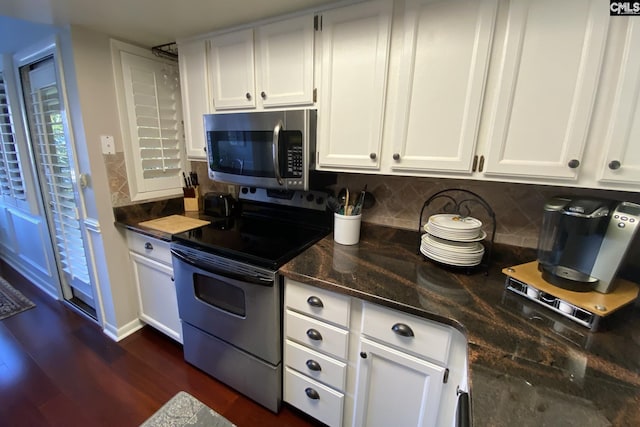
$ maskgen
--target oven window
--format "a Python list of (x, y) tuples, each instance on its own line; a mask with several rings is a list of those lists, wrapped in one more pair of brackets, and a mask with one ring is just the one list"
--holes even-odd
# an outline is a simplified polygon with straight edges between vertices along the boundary
[(245, 294), (242, 289), (211, 277), (195, 273), (194, 276), (194, 287), (196, 297), (210, 305), (218, 308), (224, 311), (240, 316), (245, 317), (246, 312), (245, 303)]
[(261, 177), (274, 177), (273, 142), (273, 131), (208, 131), (207, 135), (209, 147), (209, 160), (211, 171), (229, 173), (239, 175)]

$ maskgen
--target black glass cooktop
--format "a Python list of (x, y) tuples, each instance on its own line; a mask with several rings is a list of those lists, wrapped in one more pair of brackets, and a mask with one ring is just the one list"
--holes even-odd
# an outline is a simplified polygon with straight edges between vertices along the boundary
[(214, 254), (230, 258), (250, 264), (272, 269), (277, 269), (298, 254), (328, 234), (331, 228), (321, 226), (281, 221), (271, 218), (242, 217), (220, 218), (202, 217), (213, 222), (207, 226), (173, 235), (174, 240), (198, 249)]

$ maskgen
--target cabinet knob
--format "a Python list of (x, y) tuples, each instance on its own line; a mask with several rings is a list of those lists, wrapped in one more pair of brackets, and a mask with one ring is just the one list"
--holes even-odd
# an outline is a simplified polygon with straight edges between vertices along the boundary
[(203, 150), (206, 154), (207, 150), (207, 147), (205, 147), (207, 146), (203, 147)]
[(322, 308), (324, 307), (323, 303), (321, 299), (315, 296), (310, 296), (307, 300), (308, 304), (314, 307)]
[(306, 335), (311, 339), (315, 341), (320, 341), (322, 340), (322, 336), (319, 331), (318, 331), (314, 329), (309, 329), (308, 331), (307, 329)]
[(368, 357), (367, 353), (363, 351), (364, 352), (360, 352), (360, 357), (364, 359), (366, 359)]
[(393, 160), (398, 161), (400, 158), (400, 154), (398, 153), (394, 153), (392, 157), (393, 157)]
[(306, 396), (314, 400), (319, 400), (320, 398), (320, 397), (317, 391), (314, 389), (310, 387), (309, 387), (305, 389)]
[(170, 280), (173, 282), (175, 282), (175, 280), (174, 276), (171, 276)]
[(251, 100), (252, 98), (251, 94), (248, 92), (247, 92), (245, 96), (247, 100)]
[(616, 160), (612, 160), (608, 165), (609, 169), (614, 170), (620, 169), (621, 165), (620, 161)]
[(148, 250), (153, 250), (153, 246), (150, 242), (146, 242), (144, 246), (145, 249)]
[(371, 153), (370, 153), (369, 157), (371, 158), (369, 159), (375, 160), (377, 156), (377, 154), (373, 152)]
[(261, 97), (262, 99), (266, 99), (267, 95), (263, 90), (261, 93)]
[(321, 371), (321, 367), (319, 363), (317, 361), (310, 359), (306, 361), (306, 365), (310, 370), (315, 371)]
[(568, 162), (568, 167), (574, 169), (580, 166), (580, 161), (576, 159), (573, 159)]
[(408, 325), (401, 323), (396, 323), (391, 328), (393, 332), (401, 336), (408, 337), (413, 337), (414, 335), (413, 331), (412, 330)]

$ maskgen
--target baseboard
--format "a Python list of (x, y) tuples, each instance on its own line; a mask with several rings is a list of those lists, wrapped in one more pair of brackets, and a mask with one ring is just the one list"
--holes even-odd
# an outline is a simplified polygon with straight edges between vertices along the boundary
[(138, 319), (134, 319), (134, 320), (120, 328), (114, 326), (109, 324), (104, 324), (103, 332), (114, 341), (118, 342), (139, 330), (146, 325)]

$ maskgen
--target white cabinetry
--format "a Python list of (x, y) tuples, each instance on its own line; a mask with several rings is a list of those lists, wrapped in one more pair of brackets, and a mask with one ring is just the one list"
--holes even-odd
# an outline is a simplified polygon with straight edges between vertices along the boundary
[(284, 400), (315, 418), (332, 427), (342, 425), (349, 336), (350, 298), (320, 289), (311, 287), (286, 279), (285, 284), (285, 340), (284, 363), (285, 367), (284, 380)]
[(468, 390), (467, 377), (466, 341), (460, 333), (447, 326), (411, 315), (307, 285), (285, 278), (285, 303), (284, 400), (330, 426), (382, 426), (399, 425), (432, 426), (453, 424), (457, 399), (456, 389)]
[(205, 138), (203, 120), (203, 115), (211, 112), (212, 110), (209, 94), (207, 75), (206, 43), (203, 39), (178, 43), (181, 88), (183, 107), (184, 124), (187, 158), (192, 159), (204, 159), (206, 155), (205, 150)]
[(493, 77), (496, 83), (494, 98), (487, 110), (488, 129), (485, 173), (489, 174), (573, 180), (577, 178), (590, 123), (607, 34), (609, 15), (602, 12), (602, 1), (569, 0), (561, 2), (550, 0), (511, 0), (503, 24), (504, 38), (499, 46), (501, 51), (494, 58), (498, 66)]
[(321, 45), (321, 74), (319, 96), (318, 160), (320, 168), (355, 168), (378, 169), (383, 130), (392, 10), (393, 2), (378, 0), (354, 5), (324, 12), (321, 17), (322, 24), (319, 37)]
[(134, 273), (135, 283), (139, 301), (139, 315), (142, 320), (182, 344), (182, 329), (179, 317), (176, 292), (173, 275), (169, 243), (133, 232), (127, 231), (127, 237), (130, 257)]
[(357, 380), (357, 389), (355, 407), (355, 426), (385, 426), (392, 425), (415, 426), (438, 426), (439, 409), (443, 386), (447, 380), (449, 356), (452, 334), (448, 328), (432, 322), (364, 302)]
[(484, 92), (497, 8), (497, 0), (465, 0), (459, 1), (407, 0), (404, 20), (404, 47), (400, 67), (400, 81), (403, 86), (400, 91), (396, 124), (397, 130), (391, 166), (392, 170), (429, 170), (470, 172), (477, 141)]
[(223, 34), (209, 39), (209, 72), (214, 106), (216, 110), (231, 109), (252, 109), (260, 106), (267, 107), (307, 104), (313, 104), (313, 49), (314, 41), (313, 16), (309, 15), (261, 26), (255, 29), (255, 45), (253, 28)]
[(640, 44), (640, 24), (638, 20), (630, 19), (627, 28), (621, 67), (608, 129), (604, 143), (605, 151), (600, 164), (600, 181), (634, 184), (640, 183), (640, 52), (637, 48)]

